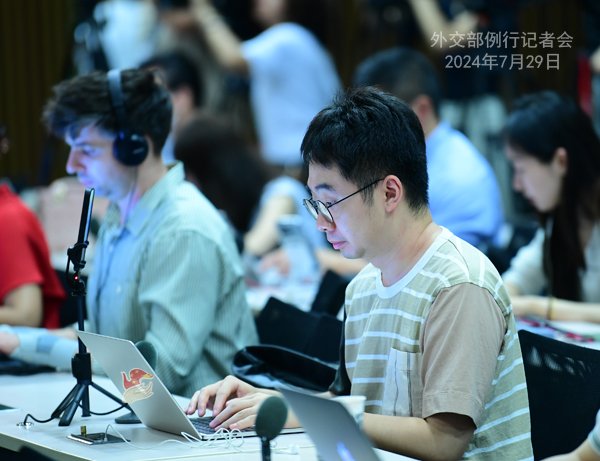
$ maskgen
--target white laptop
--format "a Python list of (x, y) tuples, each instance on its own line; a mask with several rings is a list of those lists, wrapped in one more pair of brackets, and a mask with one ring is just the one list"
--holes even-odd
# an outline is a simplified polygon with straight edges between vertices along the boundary
[(315, 445), (320, 459), (324, 461), (380, 461), (370, 441), (356, 423), (354, 419), (340, 402), (286, 389), (280, 389), (282, 393)]
[[(215, 439), (215, 431), (207, 425), (212, 417), (198, 418), (191, 418), (187, 416), (148, 363), (137, 347), (130, 341), (81, 331), (77, 331), (78, 336), (84, 343), (122, 395), (123, 401), (128, 403), (143, 424), (151, 428), (178, 435), (185, 433), (202, 440)], [(252, 429), (242, 431), (243, 436), (257, 436)], [(284, 429), (281, 433), (294, 432), (302, 432), (302, 429)]]

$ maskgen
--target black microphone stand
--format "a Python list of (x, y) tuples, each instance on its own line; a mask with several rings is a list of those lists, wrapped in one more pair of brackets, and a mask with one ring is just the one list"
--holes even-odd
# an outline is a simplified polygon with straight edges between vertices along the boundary
[[(78, 338), (78, 351), (72, 359), (72, 375), (78, 380), (76, 384), (52, 414), (53, 419), (63, 413), (58, 426), (69, 426), (78, 406), (82, 406), (82, 417), (90, 417), (89, 402), (89, 385), (121, 405), (123, 405), (123, 401), (92, 381), (91, 357), (82, 341)], [(85, 282), (81, 279), (80, 272), (85, 266), (85, 251), (89, 244), (88, 239), (94, 193), (94, 188), (88, 188), (85, 192), (83, 207), (77, 243), (67, 251), (68, 260), (66, 270), (66, 278), (71, 291), (70, 295), (78, 298), (78, 327), (80, 331), (84, 331), (84, 304), (86, 293)], [(71, 279), (69, 272), (71, 262), (74, 268), (74, 273)]]
[(262, 461), (271, 461), (271, 453), (270, 440), (267, 436), (263, 436), (260, 438), (261, 442)]

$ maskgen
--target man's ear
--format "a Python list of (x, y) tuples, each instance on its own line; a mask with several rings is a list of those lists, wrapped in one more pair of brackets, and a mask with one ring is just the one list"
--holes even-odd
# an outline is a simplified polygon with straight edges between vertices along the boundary
[(564, 147), (560, 147), (555, 150), (552, 162), (555, 166), (561, 176), (565, 176), (568, 168), (568, 153)]
[(401, 182), (397, 176), (393, 175), (387, 175), (383, 180), (383, 191), (385, 195), (385, 210), (389, 212), (393, 211), (404, 198), (403, 196), (404, 194), (403, 186)]

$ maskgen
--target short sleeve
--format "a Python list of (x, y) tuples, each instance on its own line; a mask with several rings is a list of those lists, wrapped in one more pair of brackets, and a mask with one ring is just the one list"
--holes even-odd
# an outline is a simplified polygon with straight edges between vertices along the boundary
[(487, 289), (468, 283), (464, 283), (441, 291), (432, 305), (421, 332), (421, 340), (423, 357), (422, 362), (421, 377), (423, 384), (423, 409), (422, 414), (424, 418), (440, 413), (449, 412), (469, 416), (477, 427), (484, 412), (486, 399), (491, 389), (498, 358), (506, 328), (506, 323), (500, 308)]

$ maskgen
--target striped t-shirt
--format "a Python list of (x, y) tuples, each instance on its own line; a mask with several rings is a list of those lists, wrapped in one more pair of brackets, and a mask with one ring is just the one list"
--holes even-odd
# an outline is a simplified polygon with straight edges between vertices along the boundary
[(425, 418), (435, 414), (448, 412), (470, 416), (477, 428), (464, 455), (464, 459), (491, 460), (515, 460), (533, 459), (530, 435), (529, 409), (522, 357), (509, 296), (494, 266), (481, 252), (444, 229), (433, 244), (407, 275), (390, 287), (383, 286), (380, 271), (370, 264), (350, 283), (346, 292), (344, 341), (342, 364), (331, 390), (335, 394), (348, 393), (367, 396), (365, 410), (370, 413)]

